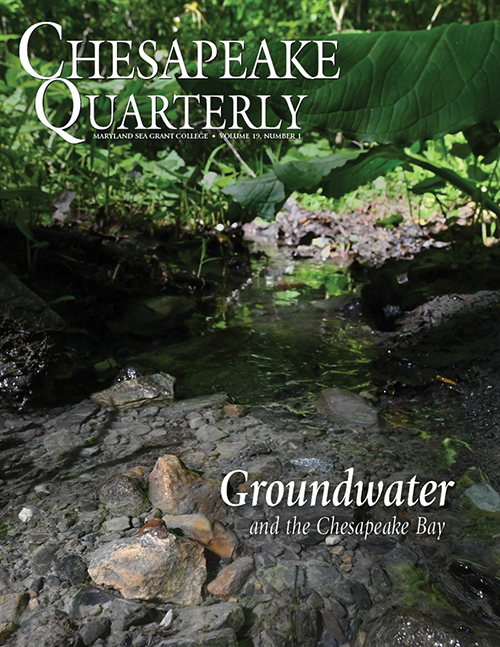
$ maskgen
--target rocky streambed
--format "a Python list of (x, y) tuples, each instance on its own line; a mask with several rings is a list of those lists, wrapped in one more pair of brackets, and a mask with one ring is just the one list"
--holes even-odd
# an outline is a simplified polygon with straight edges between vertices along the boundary
[[(273, 262), (258, 267), (251, 282), (222, 300), (206, 334), (163, 347), (156, 339), (135, 360), (145, 372), (129, 366), (116, 384), (76, 404), (28, 411), (0, 410), (0, 643), (11, 646), (196, 647), (495, 647), (500, 621), (500, 455), (496, 449), (500, 415), (500, 363), (497, 316), (500, 297), (495, 273), (488, 272), (496, 251), (488, 250), (481, 276), (476, 281), (477, 258), (464, 263), (410, 220), (394, 230), (377, 224), (386, 213), (353, 214), (351, 221), (306, 212), (291, 203), (274, 226), (253, 226), (254, 241), (262, 237)], [(347, 274), (344, 265), (355, 257), (375, 263), (392, 256), (395, 264), (377, 274), (362, 266)], [(409, 262), (404, 259), (431, 246), (436, 254)], [(366, 324), (366, 314), (387, 330), (378, 333)], [(357, 272), (366, 283), (362, 290), (352, 282)]]
[[(434, 450), (440, 441), (425, 440), (416, 428), (386, 421), (369, 401), (341, 389), (328, 389), (319, 394), (310, 410), (298, 412), (276, 403), (249, 408), (232, 402), (223, 394), (174, 401), (165, 375), (157, 378), (155, 391), (139, 377), (121, 383), (91, 400), (30, 415), (3, 412), (0, 421), (2, 454), (0, 572), (0, 634), (3, 644), (17, 646), (45, 645), (207, 647), (300, 645), (305, 647), (476, 646), (497, 646), (500, 592), (497, 577), (500, 544), (491, 527), (497, 522), (499, 497), (491, 487), (481, 482), (450, 486), (440, 504), (431, 485), (456, 480), (451, 470), (437, 467)], [(313, 506), (308, 488), (305, 503), (288, 497), (288, 482), (328, 484), (328, 501), (322, 488)], [(385, 499), (363, 502), (372, 483), (374, 497), (381, 481)], [(483, 532), (471, 533), (463, 517), (473, 517)], [(111, 406), (125, 389), (119, 407)], [(413, 477), (412, 500), (407, 489)]]

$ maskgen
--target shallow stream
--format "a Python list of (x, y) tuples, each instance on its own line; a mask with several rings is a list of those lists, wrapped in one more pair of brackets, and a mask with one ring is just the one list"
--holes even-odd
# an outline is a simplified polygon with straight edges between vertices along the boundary
[(208, 329), (205, 334), (176, 345), (157, 345), (131, 359), (141, 365), (168, 372), (177, 378), (176, 391), (178, 397), (190, 397), (220, 391), (226, 392), (239, 403), (253, 404), (318, 392), (322, 387), (335, 386), (360, 392), (370, 385), (370, 363), (374, 357), (371, 331), (359, 318), (359, 305), (346, 272), (329, 264), (292, 263), (281, 255), (276, 255), (267, 260), (255, 262), (253, 276), (243, 287), (227, 297), (220, 297), (216, 313), (208, 322)]

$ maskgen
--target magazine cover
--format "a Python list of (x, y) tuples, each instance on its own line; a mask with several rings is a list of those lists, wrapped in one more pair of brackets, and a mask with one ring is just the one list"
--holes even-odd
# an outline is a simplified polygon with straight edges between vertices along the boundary
[(0, 3), (0, 169), (0, 644), (17, 647), (497, 647), (500, 622), (499, 289), (500, 28), (494, 3), (359, 0), (147, 2), (136, 0), (57, 3), (5, 0)]

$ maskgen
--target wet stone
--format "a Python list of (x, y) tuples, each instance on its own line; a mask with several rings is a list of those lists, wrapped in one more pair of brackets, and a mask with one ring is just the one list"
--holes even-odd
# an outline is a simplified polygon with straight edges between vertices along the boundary
[(252, 557), (242, 557), (237, 559), (231, 564), (225, 567), (212, 582), (208, 585), (207, 589), (210, 594), (221, 597), (228, 597), (232, 595), (236, 595), (242, 588), (254, 568)]
[(103, 391), (92, 394), (91, 398), (93, 402), (102, 406), (122, 408), (136, 407), (149, 402), (157, 402), (164, 403), (173, 400), (174, 396), (173, 386), (174, 388), (175, 378), (165, 373), (161, 372), (157, 374), (130, 379), (122, 381)]
[(149, 496), (152, 504), (160, 508), (166, 514), (188, 514), (201, 512), (211, 519), (220, 519), (226, 516), (227, 512), (220, 496), (220, 485), (212, 481), (206, 480), (186, 468), (175, 455), (170, 454), (159, 458), (156, 463), (154, 468), (149, 477)]
[(482, 483), (480, 484), (474, 484), (465, 490), (464, 495), (475, 507), (486, 512), (494, 512), (492, 513), (500, 512), (500, 495), (487, 483)]
[(357, 605), (359, 609), (364, 610), (370, 609), (372, 605), (372, 601), (369, 593), (365, 587), (361, 582), (355, 581), (351, 583), (351, 590), (355, 599)]
[(100, 638), (106, 638), (109, 634), (111, 630), (111, 623), (108, 617), (99, 617), (88, 620), (79, 631), (79, 634), (83, 642), (86, 647), (92, 645)]
[(101, 486), (99, 490), (99, 498), (102, 504), (114, 514), (119, 515), (135, 516), (147, 509), (150, 506), (147, 498), (137, 479), (132, 478), (122, 475), (118, 475), (113, 477)]
[(89, 564), (89, 574), (96, 583), (118, 589), (126, 599), (138, 599), (149, 600), (158, 599), (183, 605), (201, 603), (201, 589), (206, 577), (205, 561), (202, 547), (194, 543), (176, 539), (172, 534), (162, 537), (152, 533), (145, 533), (138, 536), (114, 541), (100, 547), (91, 554)]
[(498, 636), (494, 632), (484, 631), (480, 637), (476, 636), (473, 631), (462, 626), (458, 628), (447, 626), (415, 610), (401, 609), (388, 612), (375, 626), (368, 636), (364, 647), (398, 647), (402, 645), (411, 645), (411, 647), (436, 647), (436, 645), (464, 647), (495, 647), (498, 643)]
[(55, 571), (58, 578), (62, 581), (69, 581), (71, 585), (76, 586), (83, 584), (88, 579), (87, 566), (86, 562), (78, 555), (74, 554), (66, 554), (55, 561)]
[(315, 561), (306, 563), (306, 585), (309, 589), (314, 591), (323, 597), (328, 597), (334, 594), (336, 587), (336, 582), (340, 577), (338, 570), (333, 566), (324, 562)]
[(378, 428), (379, 424), (378, 412), (373, 406), (369, 404), (360, 396), (352, 392), (337, 388), (330, 388), (322, 391), (315, 401), (314, 405), (317, 411), (342, 425), (349, 426), (361, 426), (367, 428)]
[(131, 525), (130, 521), (130, 517), (126, 516), (122, 516), (120, 517), (114, 517), (106, 520), (103, 525), (104, 529), (109, 532), (119, 532), (124, 531), (129, 529)]
[(231, 629), (222, 629), (217, 631), (212, 631), (196, 636), (181, 636), (168, 639), (163, 639), (150, 643), (151, 647), (237, 647), (236, 633)]

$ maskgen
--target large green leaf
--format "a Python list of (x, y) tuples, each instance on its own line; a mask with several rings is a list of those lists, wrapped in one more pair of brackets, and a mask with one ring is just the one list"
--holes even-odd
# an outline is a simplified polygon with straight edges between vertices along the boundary
[(404, 160), (404, 153), (392, 147), (378, 147), (368, 150), (351, 151), (306, 161), (293, 161), (282, 164), (276, 164), (271, 172), (255, 179), (243, 180), (222, 190), (250, 212), (271, 219), (290, 193), (296, 190), (300, 191), (315, 192), (321, 187), (325, 196), (337, 198), (399, 166)]
[(272, 219), (284, 202), (286, 197), (283, 183), (279, 181), (274, 172), (271, 172), (254, 179), (243, 180), (223, 189), (223, 192), (230, 196), (244, 208), (253, 214), (262, 216), (263, 218)]
[[(340, 76), (337, 80), (307, 79), (298, 76), (295, 80), (255, 79), (233, 79), (218, 82), (218, 94), (271, 95), (270, 103), (277, 114), (286, 119), (282, 95), (308, 95), (299, 111), (298, 124), (304, 128), (320, 127), (343, 132), (346, 136), (370, 142), (403, 144), (434, 138), (482, 123), (487, 123), (500, 119), (500, 22), (493, 21), (471, 25), (453, 24), (430, 30), (410, 32), (343, 33), (330, 37), (338, 41), (336, 63), (340, 69)], [(310, 74), (316, 74), (318, 53), (315, 43), (309, 43), (296, 58)], [(189, 89), (205, 92), (224, 73), (221, 64), (213, 64), (206, 70), (213, 79), (188, 82)], [(270, 47), (278, 76), (285, 75), (285, 49), (281, 43), (273, 43)], [(258, 52), (243, 52), (243, 66), (251, 71)], [(260, 78), (269, 73), (268, 67), (264, 64), (257, 67)], [(241, 67), (235, 63), (233, 74), (241, 73)], [(330, 66), (329, 76), (337, 69)]]

